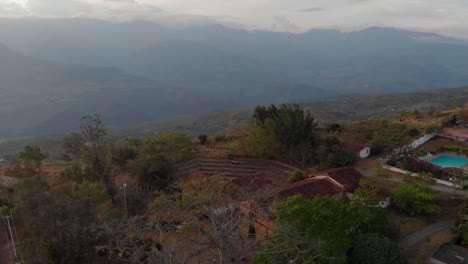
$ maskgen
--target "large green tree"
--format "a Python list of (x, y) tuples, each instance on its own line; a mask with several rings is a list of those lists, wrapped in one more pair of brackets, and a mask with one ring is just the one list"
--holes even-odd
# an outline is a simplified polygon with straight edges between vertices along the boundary
[(406, 258), (399, 248), (397, 244), (386, 237), (376, 234), (363, 234), (357, 236), (353, 238), (351, 250), (348, 253), (348, 263), (351, 264), (406, 264), (407, 262)]
[(352, 230), (357, 225), (355, 216), (349, 206), (334, 199), (328, 196), (318, 197), (313, 200), (307, 200), (300, 196), (293, 196), (278, 205), (276, 213), (277, 219), (278, 230), (276, 234), (272, 236), (263, 254), (257, 255), (253, 263), (267, 263), (271, 264), (280, 263), (344, 263), (346, 254), (351, 245)]
[(36, 146), (29, 146), (29, 145), (25, 147), (23, 151), (19, 153), (19, 157), (23, 163), (25, 167), (32, 170), (36, 172), (40, 169), (42, 165), (42, 161), (46, 158), (46, 154), (42, 153), (40, 147)]
[(456, 220), (455, 225), (452, 229), (453, 232), (457, 235), (457, 239), (460, 244), (464, 246), (468, 246), (468, 205), (465, 205), (459, 212)]
[(392, 200), (394, 205), (399, 208), (403, 211), (411, 215), (418, 214), (426, 214), (430, 215), (440, 213), (440, 208), (437, 204), (438, 199), (438, 195), (428, 186), (428, 182), (430, 179), (421, 178), (417, 179), (411, 176), (409, 176), (404, 179), (406, 179), (405, 183), (399, 186), (393, 190), (392, 195)]
[(296, 104), (290, 105), (283, 104), (279, 108), (274, 105), (269, 107), (261, 106), (257, 106), (254, 112), (255, 123), (257, 127), (262, 127), (272, 129), (276, 139), (287, 158), (303, 164), (309, 163), (313, 161), (315, 147), (317, 146), (318, 136), (316, 131), (317, 127), (317, 123), (310, 113), (305, 111)]
[(375, 187), (373, 181), (364, 179), (360, 181), (360, 186), (354, 192), (349, 204), (356, 214), (359, 221), (359, 226), (360, 231), (365, 233), (370, 232), (388, 233), (391, 229), (391, 225), (388, 219), (387, 211), (381, 207), (381, 203), (386, 199), (379, 193), (379, 189)]
[(138, 179), (140, 184), (153, 187), (159, 189), (164, 189), (170, 186), (172, 181), (173, 167), (175, 163), (190, 159), (194, 154), (194, 146), (190, 138), (185, 135), (178, 133), (170, 133), (146, 140), (140, 145), (139, 145), (137, 157), (128, 164), (132, 172)]
[(97, 203), (103, 200), (104, 191), (99, 184), (81, 183), (76, 188), (66, 187), (58, 190), (48, 191), (47, 183), (42, 179), (38, 177), (21, 181), (15, 188), (18, 199), (16, 203), (15, 211), (20, 224), (24, 227), (21, 244), (22, 251), (25, 263), (82, 263), (88, 261), (94, 253), (93, 247), (94, 243), (93, 236), (89, 228), (96, 220), (95, 208)]

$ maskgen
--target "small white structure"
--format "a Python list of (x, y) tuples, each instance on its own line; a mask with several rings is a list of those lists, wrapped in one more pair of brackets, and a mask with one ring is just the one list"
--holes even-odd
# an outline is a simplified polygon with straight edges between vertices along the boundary
[(344, 143), (343, 146), (346, 149), (350, 151), (356, 152), (357, 156), (362, 159), (365, 158), (369, 157), (371, 153), (371, 148), (366, 145), (357, 143)]

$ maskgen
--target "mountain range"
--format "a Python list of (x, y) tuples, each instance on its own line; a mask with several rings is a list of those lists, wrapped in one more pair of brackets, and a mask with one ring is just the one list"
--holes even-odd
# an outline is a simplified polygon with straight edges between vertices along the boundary
[(145, 122), (162, 120), (189, 114), (250, 107), (259, 104), (288, 102), (353, 93), (395, 93), (443, 87), (462, 86), (468, 84), (468, 42), (431, 33), (425, 33), (386, 28), (373, 28), (352, 32), (343, 32), (332, 30), (312, 30), (301, 34), (233, 29), (218, 25), (171, 28), (147, 21), (138, 21), (117, 23), (88, 19), (6, 19), (0, 19), (0, 117), (0, 137), (32, 136), (64, 132), (78, 128), (79, 117), (86, 114), (101, 113), (106, 123), (116, 127), (130, 126)]

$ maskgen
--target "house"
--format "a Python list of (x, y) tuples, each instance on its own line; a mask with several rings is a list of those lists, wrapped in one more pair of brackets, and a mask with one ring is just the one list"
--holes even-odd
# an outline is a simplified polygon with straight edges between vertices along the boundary
[(359, 185), (359, 182), (363, 176), (359, 171), (351, 167), (344, 167), (340, 168), (334, 168), (319, 172), (307, 179), (293, 183), (281, 189), (279, 193), (279, 197), (286, 198), (294, 195), (301, 194), (304, 198), (311, 199), (321, 195), (330, 195), (336, 197), (342, 197), (347, 193), (353, 192)]
[(307, 199), (313, 199), (318, 196), (322, 196), (329, 195), (337, 197), (343, 192), (343, 189), (338, 185), (334, 181), (327, 177), (322, 177), (318, 177), (310, 178), (300, 181), (291, 184), (281, 189), (279, 193), (279, 197), (284, 198), (300, 194)]
[(356, 153), (357, 156), (362, 159), (362, 158), (366, 158), (370, 156), (371, 152), (371, 148), (366, 145), (357, 143), (353, 143), (347, 142), (349, 143), (343, 143), (343, 145), (342, 146), (347, 150), (351, 152)]
[(333, 168), (315, 173), (314, 177), (328, 177), (334, 181), (340, 188), (347, 192), (351, 192), (355, 190), (359, 186), (359, 182), (363, 176), (361, 173), (352, 167), (342, 167), (340, 168)]
[(444, 243), (438, 250), (431, 258), (430, 261), (431, 264), (468, 264), (468, 249), (455, 245), (452, 243)]

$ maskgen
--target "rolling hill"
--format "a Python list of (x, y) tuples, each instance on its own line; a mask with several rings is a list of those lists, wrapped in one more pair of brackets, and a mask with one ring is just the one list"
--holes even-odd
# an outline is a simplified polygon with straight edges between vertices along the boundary
[[(299, 102), (300, 105), (312, 113), (312, 115), (320, 121), (328, 120), (347, 121), (352, 121), (379, 118), (398, 118), (400, 110), (410, 111), (417, 110), (423, 113), (434, 105), (440, 111), (466, 105), (468, 101), (468, 86), (459, 88), (451, 88), (430, 90), (413, 93), (406, 93), (386, 95), (346, 95), (323, 99), (316, 99)], [(154, 136), (160, 134), (175, 131), (181, 132), (195, 137), (202, 133), (210, 135), (241, 127), (251, 121), (252, 109), (221, 111), (202, 114), (194, 114), (158, 122), (150, 122), (122, 129), (110, 128), (110, 139), (124, 138), (129, 136), (138, 138)], [(46, 136), (13, 139), (0, 142), (0, 156), (16, 154), (26, 145), (38, 145), (53, 157), (60, 157), (62, 142), (64, 134), (55, 134)], [(78, 130), (79, 120), (74, 120), (74, 127)], [(109, 124), (108, 120), (104, 119), (105, 124)]]

